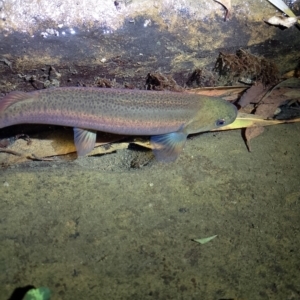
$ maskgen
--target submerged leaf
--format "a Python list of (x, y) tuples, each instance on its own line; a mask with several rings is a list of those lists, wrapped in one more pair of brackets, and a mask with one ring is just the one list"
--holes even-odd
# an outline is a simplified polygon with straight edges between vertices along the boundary
[(288, 91), (285, 93), (283, 94), (286, 96), (290, 99), (300, 99), (300, 90), (298, 89), (294, 89), (289, 91)]
[(300, 87), (300, 78), (291, 77), (293, 78), (289, 78), (277, 84), (272, 90), (276, 89), (274, 88), (284, 87), (295, 88)]
[(208, 87), (198, 88), (187, 90), (184, 92), (214, 97), (222, 97), (224, 100), (224, 97), (229, 96), (235, 96), (234, 99), (236, 99), (241, 92), (245, 91), (248, 87), (248, 86), (219, 86), (215, 87)]
[[(27, 141), (20, 139), (16, 140), (8, 149), (0, 149), (0, 163), (4, 163), (7, 165), (24, 162), (29, 159), (40, 160), (51, 157), (60, 156), (76, 152), (72, 131), (71, 129), (67, 130), (60, 129), (52, 132), (43, 132), (35, 136), (31, 136), (31, 143), (28, 145)], [(93, 151), (88, 155), (95, 155), (109, 153), (113, 152), (119, 149), (123, 149), (128, 147), (128, 143), (121, 143), (111, 144), (111, 143), (124, 139), (124, 136), (114, 135), (98, 132), (96, 145)], [(10, 155), (2, 153), (1, 152), (11, 153), (16, 155)]]
[(207, 243), (216, 237), (218, 236), (216, 235), (211, 236), (206, 238), (194, 239), (193, 240), (193, 241), (197, 242), (201, 244), (205, 244)]
[[(267, 0), (280, 10), (290, 17), (295, 17), (295, 15), (292, 10), (288, 7), (286, 3), (281, 0)], [(298, 21), (299, 22), (300, 24), (300, 21)]]
[(238, 103), (241, 107), (245, 107), (247, 105), (251, 103), (257, 103), (266, 92), (267, 88), (260, 82), (257, 84), (253, 85), (243, 94), (238, 102)]
[(220, 128), (212, 130), (213, 131), (218, 131), (229, 130), (245, 128), (251, 127), (264, 126), (268, 126), (282, 124), (298, 122), (300, 122), (300, 118), (288, 120), (279, 120), (267, 119), (264, 117), (259, 115), (249, 114), (239, 112), (237, 117), (235, 121), (232, 123), (226, 126), (224, 126)]
[[(255, 115), (258, 115), (264, 119), (268, 119), (273, 118), (278, 107), (286, 101), (290, 99), (297, 99), (300, 95), (299, 90), (295, 89), (290, 89), (287, 87), (298, 87), (300, 84), (300, 80), (297, 78), (292, 78), (285, 80), (276, 85), (271, 89), (261, 98), (261, 95), (256, 101), (255, 110)], [(255, 122), (255, 124), (248, 124), (248, 127), (254, 127), (256, 128), (246, 128), (245, 133), (245, 137), (247, 146), (249, 151), (251, 151), (250, 146), (250, 140), (256, 137), (261, 134), (264, 130), (262, 126), (266, 126), (266, 125)], [(244, 100), (245, 104), (249, 101), (255, 102), (252, 98), (247, 99), (247, 92), (242, 96), (241, 101), (245, 97), (247, 101)], [(298, 122), (297, 118), (295, 121), (293, 122)], [(253, 92), (255, 96), (255, 89)], [(249, 92), (251, 92), (251, 87)]]
[(296, 24), (298, 21), (298, 17), (290, 17), (278, 16), (274, 16), (265, 21), (266, 22), (271, 25), (279, 26), (283, 26), (289, 28)]
[(249, 152), (251, 152), (251, 149), (250, 140), (258, 136), (264, 132), (264, 127), (258, 126), (256, 127), (254, 127), (246, 128), (245, 133), (246, 144)]

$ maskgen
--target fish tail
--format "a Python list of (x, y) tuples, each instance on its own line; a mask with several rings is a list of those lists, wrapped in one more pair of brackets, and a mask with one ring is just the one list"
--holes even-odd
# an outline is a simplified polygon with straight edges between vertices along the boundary
[(6, 110), (7, 108), (15, 103), (28, 99), (28, 93), (18, 91), (14, 91), (4, 96), (0, 101), (0, 113)]

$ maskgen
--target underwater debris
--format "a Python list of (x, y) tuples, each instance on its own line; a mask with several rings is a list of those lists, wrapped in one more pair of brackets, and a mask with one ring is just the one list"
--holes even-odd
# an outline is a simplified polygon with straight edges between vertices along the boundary
[(60, 73), (52, 66), (50, 66), (49, 71), (49, 80), (52, 81), (56, 79), (57, 80), (59, 80), (61, 77), (61, 73)]
[(157, 91), (168, 90), (178, 92), (180, 92), (184, 90), (184, 88), (178, 85), (174, 79), (170, 76), (157, 72), (158, 73), (148, 73), (147, 78), (146, 76), (146, 81), (145, 85), (147, 90), (159, 90)]
[(13, 72), (12, 66), (12, 62), (5, 58), (1, 58), (0, 61), (1, 62), (8, 66)]
[[(257, 99), (258, 101), (254, 108), (254, 114), (261, 116), (267, 119), (271, 119), (276, 118), (278, 119), (278, 108), (285, 103), (294, 103), (297, 101), (288, 102), (289, 100), (294, 99), (299, 99), (300, 95), (300, 91), (296, 89), (292, 90), (288, 88), (280, 87), (282, 88), (276, 90), (272, 89), (271, 92), (267, 92), (265, 96), (261, 100)], [(259, 126), (251, 128), (246, 128), (245, 133), (245, 137), (247, 146), (249, 151), (251, 151), (250, 140), (256, 137), (264, 131), (264, 127)], [(295, 110), (292, 114), (292, 109), (289, 109), (289, 116), (286, 109), (284, 116), (286, 117), (285, 121), (299, 117)], [(279, 112), (282, 110), (279, 108)]]
[[(242, 110), (244, 112), (250, 109), (251, 113), (256, 116), (262, 117), (267, 120), (285, 120), (286, 122), (290, 120), (299, 121), (300, 111), (300, 107), (298, 104), (300, 97), (300, 78), (290, 78), (280, 82), (274, 86), (265, 86), (261, 83), (256, 84), (249, 88), (241, 97), (238, 103)], [(245, 139), (248, 150), (251, 151), (250, 140), (263, 133), (265, 124), (258, 124), (255, 126), (249, 126), (245, 129), (244, 134)], [(282, 109), (285, 111), (281, 114)]]
[(232, 84), (242, 80), (243, 82), (252, 83), (260, 81), (265, 85), (271, 84), (273, 85), (277, 83), (279, 79), (279, 72), (276, 65), (272, 62), (264, 58), (261, 58), (251, 54), (242, 49), (238, 49), (236, 54), (227, 54), (220, 52), (215, 65), (214, 70), (218, 72), (220, 76), (227, 77), (228, 84)]
[(206, 238), (194, 239), (192, 239), (192, 240), (203, 245), (204, 244), (208, 243), (208, 242), (217, 237), (217, 235), (214, 235)]
[(269, 97), (269, 96), (275, 89), (287, 87), (285, 88), (300, 88), (300, 79), (295, 77), (293, 77), (282, 81), (277, 84), (270, 89), (268, 91), (260, 100), (256, 102), (259, 106), (260, 102), (264, 102), (265, 98)]
[(257, 137), (263, 133), (264, 131), (264, 127), (260, 126), (256, 126), (258, 127), (254, 127), (246, 128), (246, 130), (244, 132), (244, 136), (246, 145), (249, 152), (251, 152), (251, 146), (250, 141), (256, 137)]
[(209, 72), (204, 69), (202, 69), (196, 68), (189, 77), (186, 83), (187, 86), (190, 87), (194, 88), (199, 87), (211, 87), (215, 86), (215, 80), (213, 75)]
[(113, 87), (113, 84), (111, 80), (104, 78), (97, 77), (95, 80), (95, 86), (102, 88), (109, 88)]
[[(285, 3), (281, 0), (267, 0), (271, 3), (277, 8), (286, 14), (287, 16), (292, 17), (296, 17), (292, 10), (288, 7), (286, 3)], [(300, 20), (298, 20), (298, 23), (300, 23)]]
[[(31, 83), (32, 86), (36, 89), (41, 89), (53, 87), (58, 87), (60, 86), (61, 74), (52, 66), (50, 66), (48, 72), (43, 74), (44, 75), (25, 75), (21, 73), (16, 75), (20, 78), (27, 82)], [(42, 71), (44, 72), (47, 70), (43, 68)]]
[(24, 134), (19, 134), (13, 137), (7, 138), (5, 138), (0, 140), (0, 152), (10, 154), (21, 157), (23, 155), (19, 152), (6, 148), (14, 144), (18, 139), (23, 138), (27, 143), (27, 145), (31, 145), (32, 143), (32, 141), (28, 135)]
[(190, 86), (194, 87), (194, 82), (196, 85), (197, 86), (201, 86), (199, 87), (203, 86), (202, 83), (203, 81), (202, 70), (198, 68), (193, 71), (193, 72), (189, 77), (186, 83), (189, 87)]
[(39, 161), (55, 161), (55, 158), (49, 158), (39, 157), (34, 154), (31, 154), (31, 156), (27, 156), (27, 158), (32, 160)]
[(1, 139), (0, 142), (0, 148), (5, 148), (12, 144), (15, 140), (13, 139), (15, 138), (3, 138), (5, 139)]
[(6, 138), (0, 140), (0, 148), (6, 148), (11, 145), (19, 139), (22, 138), (27, 142), (27, 145), (31, 145), (32, 142), (30, 138), (27, 134), (17, 134), (17, 135), (12, 137)]
[(296, 24), (298, 21), (300, 17), (292, 17), (278, 16), (274, 16), (266, 20), (265, 21), (265, 22), (271, 25), (278, 26), (282, 26), (288, 28), (289, 28)]
[(279, 111), (277, 115), (275, 117), (276, 120), (281, 120), (292, 119), (292, 120), (300, 118), (300, 100), (292, 100), (283, 105), (279, 107)]
[(120, 2), (118, 1), (114, 1), (114, 4), (117, 10), (120, 10), (121, 9), (120, 4)]
[(4, 149), (0, 148), (0, 152), (14, 155), (16, 156), (20, 156), (21, 158), (22, 154), (12, 150), (6, 149)]
[(280, 106), (278, 114), (276, 114), (275, 119), (278, 120), (282, 120), (291, 119), (300, 118), (300, 92), (298, 92), (299, 94), (299, 99), (294, 99), (290, 101), (287, 101)]
[(224, 7), (226, 11), (224, 21), (225, 21), (229, 18), (231, 11), (231, 0), (214, 0), (214, 1), (219, 3)]
[(239, 98), (238, 104), (240, 107), (244, 107), (252, 103), (257, 103), (257, 99), (261, 99), (265, 94), (268, 90), (260, 81), (259, 83), (251, 86), (248, 90), (244, 92), (240, 99)]
[(130, 167), (133, 169), (138, 169), (143, 167), (147, 165), (154, 159), (154, 155), (152, 151), (138, 151), (130, 163)]

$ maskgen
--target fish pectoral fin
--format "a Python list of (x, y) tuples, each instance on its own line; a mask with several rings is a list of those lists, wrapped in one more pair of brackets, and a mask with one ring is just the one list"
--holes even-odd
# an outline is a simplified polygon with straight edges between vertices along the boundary
[(92, 151), (95, 145), (96, 139), (96, 132), (94, 131), (78, 128), (74, 128), (74, 141), (76, 148), (78, 156), (83, 156), (87, 154)]
[(153, 151), (155, 156), (157, 160), (164, 162), (171, 162), (176, 160), (179, 155), (182, 151), (184, 146), (187, 139), (187, 134), (183, 132), (179, 131), (180, 132), (174, 132), (161, 135), (153, 136), (152, 136), (150, 140), (153, 147)]

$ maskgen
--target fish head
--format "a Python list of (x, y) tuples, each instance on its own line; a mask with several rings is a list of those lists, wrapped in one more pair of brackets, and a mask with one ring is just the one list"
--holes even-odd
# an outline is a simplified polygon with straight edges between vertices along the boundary
[(187, 125), (185, 129), (188, 134), (210, 131), (230, 124), (236, 120), (237, 114), (237, 108), (231, 103), (226, 101), (219, 98), (207, 97), (201, 99), (202, 103), (201, 107), (195, 114), (191, 121)]

